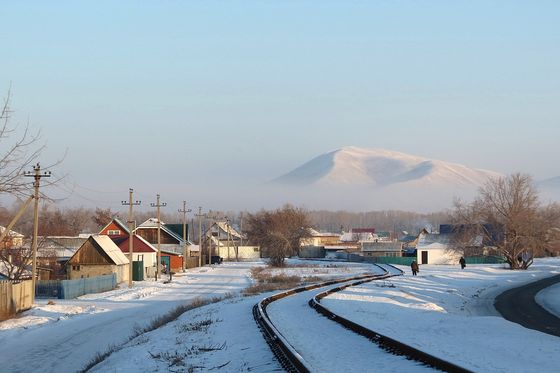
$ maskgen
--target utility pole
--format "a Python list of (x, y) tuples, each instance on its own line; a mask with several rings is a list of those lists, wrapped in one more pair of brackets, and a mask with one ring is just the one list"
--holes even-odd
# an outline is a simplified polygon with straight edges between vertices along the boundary
[(156, 203), (151, 203), (151, 207), (156, 207), (157, 209), (157, 247), (158, 253), (156, 271), (156, 281), (158, 280), (158, 276), (162, 277), (161, 276), (160, 274), (161, 262), (161, 228), (160, 211), (160, 207), (164, 207), (168, 204), (164, 203), (160, 203), (160, 196), (158, 193), (156, 196)]
[[(228, 257), (228, 261), (229, 259), (230, 245), (231, 233), (230, 226), (230, 222), (229, 217), (226, 217), (227, 236)], [(237, 257), (237, 250), (236, 253), (236, 262), (238, 258)]]
[(202, 207), (199, 206), (198, 209), (198, 214), (195, 214), (196, 218), (197, 216), (199, 220), (199, 267), (202, 267), (202, 217), (205, 215), (200, 211), (202, 211)]
[(240, 232), (239, 232), (241, 237), (240, 238), (240, 242), (239, 246), (243, 246), (243, 212), (240, 212)]
[(133, 190), (131, 187), (129, 190), (129, 202), (121, 201), (121, 204), (126, 206), (127, 204), (129, 207), (129, 215), (128, 219), (129, 229), (129, 288), (133, 287), (133, 231), (134, 225), (133, 227), (134, 222), (133, 217), (133, 206), (141, 204), (141, 201), (133, 201)]
[(51, 172), (49, 171), (41, 172), (41, 168), (38, 162), (33, 168), (34, 172), (28, 171), (24, 172), (24, 176), (29, 177), (34, 177), (34, 222), (32, 244), (32, 253), (33, 257), (32, 262), (32, 293), (31, 300), (34, 304), (35, 296), (35, 291), (37, 272), (36, 264), (37, 258), (37, 249), (38, 227), (39, 198), (39, 193), (40, 181), (42, 177), (51, 177)]
[(183, 253), (184, 251), (183, 262), (183, 272), (185, 272), (186, 268), (186, 262), (187, 258), (190, 258), (190, 250), (187, 249), (188, 245), (187, 244), (187, 213), (192, 211), (191, 209), (187, 209), (186, 201), (183, 201), (183, 208), (178, 210), (178, 212), (183, 213), (183, 236), (184, 248)]

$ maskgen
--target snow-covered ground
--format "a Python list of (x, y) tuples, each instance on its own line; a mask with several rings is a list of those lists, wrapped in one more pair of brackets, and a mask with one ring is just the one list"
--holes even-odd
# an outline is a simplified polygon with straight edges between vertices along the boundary
[[(404, 268), (408, 274), (382, 283), (373, 282), (350, 288), (327, 297), (321, 302), (335, 312), (380, 333), (404, 342), (471, 370), (479, 372), (556, 372), (560, 366), (560, 344), (557, 337), (521, 327), (500, 317), (492, 306), (496, 295), (507, 289), (560, 273), (560, 260), (537, 260), (528, 271), (516, 271), (504, 270), (502, 265), (469, 265), (463, 272), (455, 266), (421, 266), (420, 276), (412, 277), (408, 268)], [(558, 293), (551, 291), (550, 296)]]
[[(241, 290), (252, 283), (250, 269), (263, 263), (225, 263), (219, 266), (190, 270), (186, 276), (175, 277), (171, 285), (149, 281), (138, 283), (131, 290), (126, 287), (102, 294), (93, 294), (74, 300), (54, 300), (54, 306), (41, 299), (37, 307), (18, 318), (0, 323), (0, 372), (74, 372), (84, 367), (97, 353), (106, 351), (109, 345), (122, 346), (91, 371), (98, 372), (118, 372), (187, 371), (256, 372), (279, 371), (280, 367), (265, 343), (252, 317), (251, 307), (266, 295), (243, 297), (238, 295)], [(338, 312), (373, 329), (429, 351), (475, 371), (543, 372), (556, 371), (560, 363), (560, 344), (558, 338), (527, 329), (502, 319), (493, 308), (493, 298), (503, 290), (560, 272), (560, 260), (539, 260), (527, 271), (508, 271), (497, 265), (469, 265), (463, 272), (456, 266), (421, 266), (420, 276), (412, 277), (406, 267), (407, 275), (385, 281), (365, 284), (328, 297), (322, 302)], [(186, 312), (173, 322), (130, 340), (132, 333), (156, 317), (200, 297), (213, 297), (234, 294), (225, 300)], [(308, 263), (321, 267), (289, 267), (284, 274), (308, 277), (347, 276), (368, 271), (367, 264), (350, 264), (347, 268), (342, 262), (330, 267), (324, 262), (290, 261), (291, 264)], [(557, 286), (538, 294), (542, 298), (558, 297)], [(355, 371), (371, 371), (372, 366), (356, 366), (348, 361), (348, 368)], [(316, 345), (317, 354), (324, 354), (320, 345)], [(558, 307), (558, 302), (552, 301), (553, 307)], [(343, 356), (331, 356), (340, 360)]]
[(172, 282), (168, 284), (152, 281), (137, 282), (131, 290), (125, 285), (120, 289), (104, 293), (87, 295), (73, 300), (62, 300), (54, 299), (54, 305), (48, 305), (46, 300), (38, 300), (36, 307), (17, 318), (0, 323), (0, 372), (74, 372), (84, 367), (97, 353), (106, 351), (110, 345), (118, 345), (126, 342), (137, 329), (150, 323), (154, 318), (196, 298), (214, 297), (232, 293), (237, 293), (249, 285), (252, 281), (249, 276), (251, 268), (262, 263), (231, 263), (218, 267), (206, 267), (190, 270), (186, 276), (175, 276)]
[(536, 302), (549, 312), (555, 315), (560, 318), (560, 284), (556, 284), (540, 291), (536, 296)]

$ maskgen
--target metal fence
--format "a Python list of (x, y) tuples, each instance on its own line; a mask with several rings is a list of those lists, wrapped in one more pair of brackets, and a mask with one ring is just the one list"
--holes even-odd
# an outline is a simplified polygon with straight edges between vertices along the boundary
[(117, 277), (115, 273), (111, 275), (107, 275), (73, 280), (47, 281), (37, 281), (36, 288), (36, 297), (40, 297), (64, 299), (73, 299), (85, 294), (96, 293), (112, 290), (117, 286)]
[(32, 307), (32, 280), (27, 280), (19, 282), (16, 282), (5, 280), (0, 282), (0, 320), (12, 317), (14, 315), (18, 312), (28, 309)]
[(348, 254), (347, 260), (352, 262), (356, 262), (379, 263), (384, 264), (407, 265), (411, 265), (412, 261), (416, 260), (416, 257), (388, 257), (382, 256), (378, 257), (372, 256), (371, 257), (354, 254)]
[(499, 256), (479, 256), (475, 257), (465, 257), (466, 264), (499, 264), (507, 262), (505, 261), (507, 260), (503, 257)]

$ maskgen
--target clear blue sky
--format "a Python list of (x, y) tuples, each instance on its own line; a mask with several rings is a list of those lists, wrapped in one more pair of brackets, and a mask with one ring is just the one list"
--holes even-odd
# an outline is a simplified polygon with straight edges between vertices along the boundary
[(68, 150), (68, 156), (56, 172), (68, 174), (69, 183), (108, 193), (93, 195), (82, 189), (75, 192), (101, 202), (125, 199), (128, 187), (135, 187), (148, 203), (158, 192), (171, 204), (186, 199), (215, 209), (209, 191), (221, 183), (258, 184), (281, 175), (320, 154), (347, 145), (395, 150), (502, 172), (522, 171), (533, 174), (537, 179), (559, 176), (560, 103), (560, 3), (556, 1), (99, 1), (81, 2), (3, 1), (0, 28), (0, 93), (12, 85), (14, 118), (41, 129), (48, 147), (45, 164)]

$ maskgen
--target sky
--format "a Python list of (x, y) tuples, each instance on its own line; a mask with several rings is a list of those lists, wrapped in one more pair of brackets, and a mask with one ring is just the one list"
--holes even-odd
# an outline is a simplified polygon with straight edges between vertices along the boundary
[(526, 172), (538, 179), (560, 176), (556, 161), (559, 157), (560, 119), (560, 28), (557, 21), (560, 3), (552, 1), (420, 1), (180, 1), (2, 2), (0, 29), (0, 97), (11, 88), (12, 122), (40, 129), (47, 147), (40, 160), (47, 165), (64, 156), (64, 161), (51, 171), (66, 178), (53, 194), (65, 205), (119, 206), (132, 186), (144, 203), (155, 202), (155, 195), (180, 208), (181, 200), (215, 209), (265, 206), (266, 201), (251, 200), (250, 185), (259, 185), (288, 172), (316, 156), (346, 146), (393, 150), (505, 173)]

